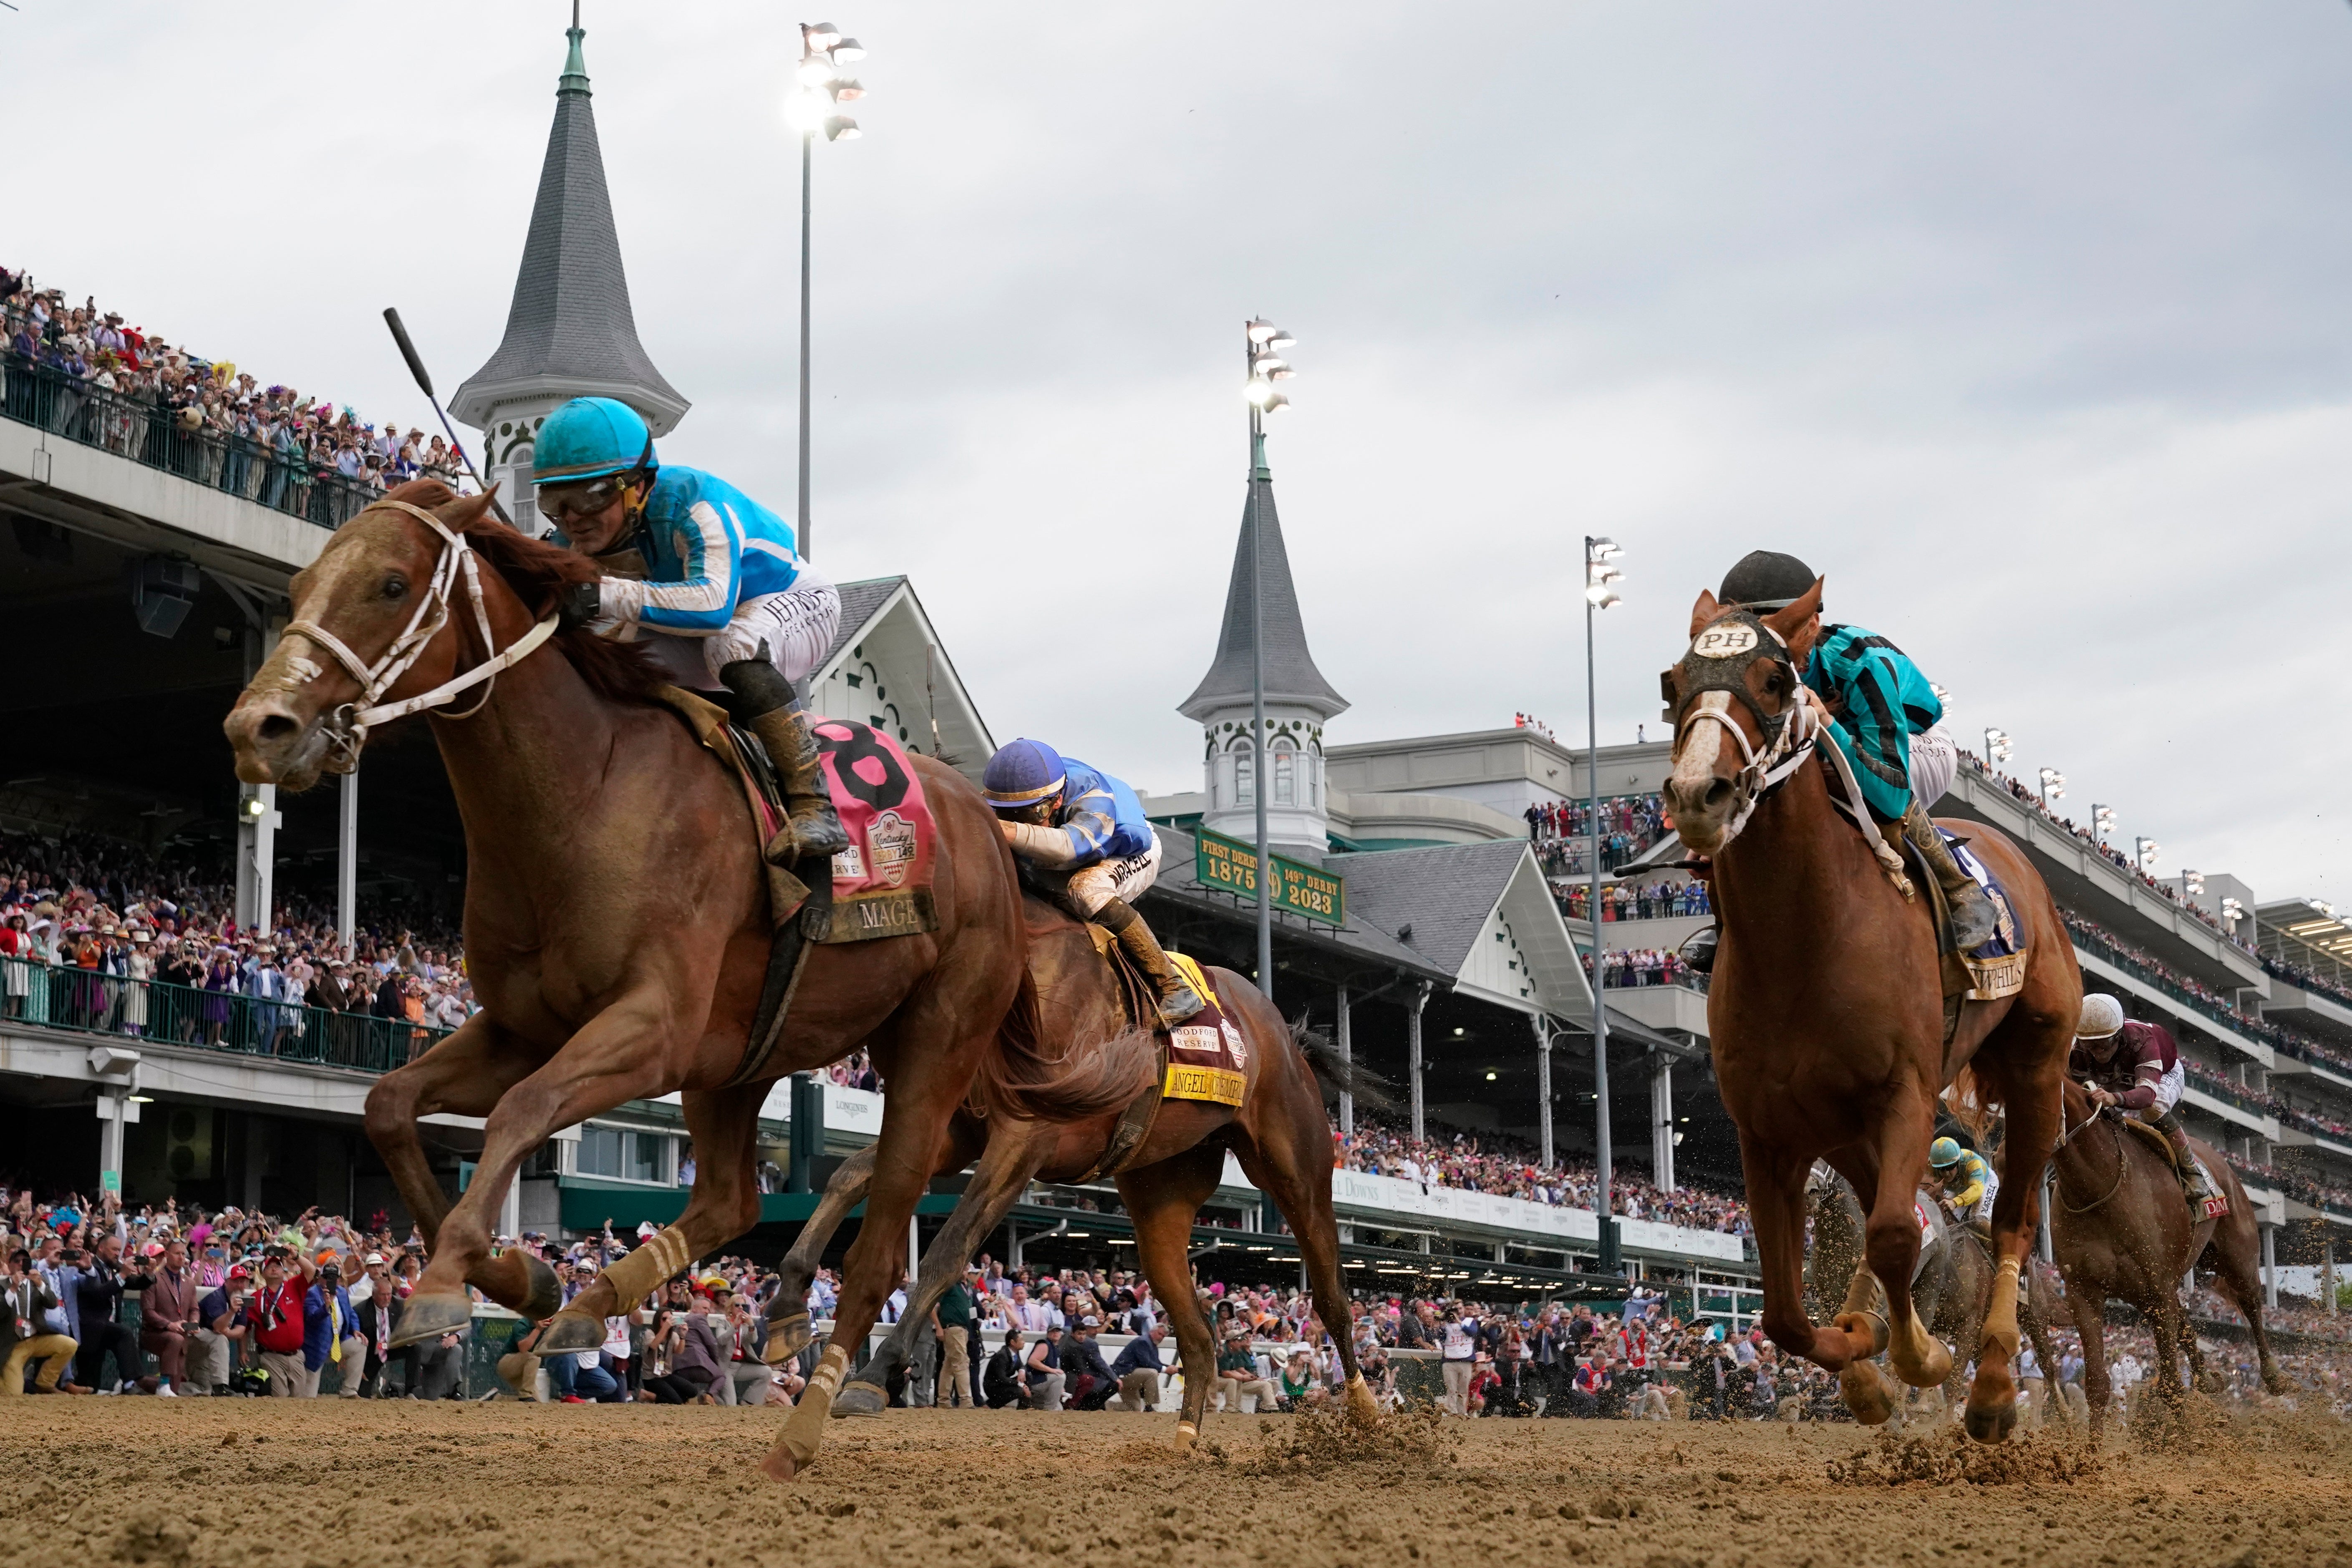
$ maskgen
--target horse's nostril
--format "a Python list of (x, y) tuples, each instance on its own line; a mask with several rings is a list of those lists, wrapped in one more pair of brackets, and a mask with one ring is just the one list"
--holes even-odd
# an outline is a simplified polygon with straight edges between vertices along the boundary
[(299, 725), (292, 718), (279, 714), (273, 714), (262, 720), (256, 731), (257, 738), (263, 742), (276, 743), (290, 740), (299, 731)]
[(1712, 810), (1727, 803), (1732, 793), (1732, 786), (1728, 781), (1718, 778), (1712, 782), (1704, 799), (1704, 808)]

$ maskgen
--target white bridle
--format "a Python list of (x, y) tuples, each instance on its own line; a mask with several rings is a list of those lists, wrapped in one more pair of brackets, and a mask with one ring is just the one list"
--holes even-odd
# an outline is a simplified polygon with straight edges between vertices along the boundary
[[(379, 499), (365, 510), (394, 509), (420, 519), (445, 541), (424, 595), (404, 630), (373, 665), (362, 659), (342, 641), (310, 619), (290, 621), (280, 637), (300, 637), (331, 656), (362, 687), (362, 703), (345, 704), (328, 720), (328, 735), (341, 773), (354, 765), (369, 729), (416, 712), (439, 708), (454, 696), (479, 684), (485, 688), (480, 699), (464, 712), (443, 715), (454, 719), (470, 718), (488, 701), (495, 677), (542, 646), (558, 628), (558, 616), (551, 613), (507, 648), (424, 693), (387, 704), (380, 700), (408, 670), (450, 622), (452, 590), (461, 574), (485, 651), (495, 646), (479, 582), (478, 557), (464, 535), (450, 529), (430, 511), (406, 501)], [(305, 683), (321, 672), (314, 666)]]
[(1744, 764), (1732, 781), (1738, 796), (1738, 806), (1726, 825), (1717, 853), (1738, 836), (1764, 795), (1793, 773), (1810, 758), (1825, 717), (1811, 690), (1799, 682), (1776, 734), (1760, 752), (1750, 741), (1732, 710), (1730, 694), (1719, 690), (1702, 692), (1676, 731), (1673, 752), (1678, 758), (1691, 730), (1702, 721), (1712, 721), (1738, 744)]

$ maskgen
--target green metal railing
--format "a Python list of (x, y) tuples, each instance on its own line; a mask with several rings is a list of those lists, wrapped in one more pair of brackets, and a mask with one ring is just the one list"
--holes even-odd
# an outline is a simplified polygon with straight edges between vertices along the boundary
[(184, 426), (175, 408), (109, 392), (54, 365), (39, 363), (16, 354), (0, 354), (0, 415), (81, 445), (97, 447), (331, 530), (349, 521), (374, 499), (378, 491), (299, 453), (271, 450), (253, 438)]
[(226, 1054), (381, 1073), (405, 1064), (449, 1032), (422, 1024), (152, 981), (136, 981), (94, 970), (0, 959), (0, 1026), (21, 1025), (215, 1051)]

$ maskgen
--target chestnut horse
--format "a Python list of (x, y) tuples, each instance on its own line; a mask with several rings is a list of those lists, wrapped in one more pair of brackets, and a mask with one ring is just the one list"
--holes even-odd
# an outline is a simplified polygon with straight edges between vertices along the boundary
[[(1330, 1331), (1345, 1378), (1345, 1400), (1360, 1419), (1378, 1422), (1378, 1407), (1357, 1366), (1331, 1197), (1332, 1148), (1321, 1083), (1377, 1098), (1379, 1084), (1288, 1027), (1253, 984), (1228, 970), (1206, 970), (1219, 1001), (1250, 1046), (1244, 1102), (1237, 1108), (1190, 1100), (1163, 1101), (1145, 1137), (1112, 1178), (1134, 1226), (1139, 1260), (1177, 1336), (1185, 1388), (1176, 1435), (1180, 1451), (1192, 1447), (1217, 1378), (1213, 1331), (1195, 1292), (1188, 1248), (1199, 1208), (1218, 1184), (1229, 1148), (1251, 1181), (1274, 1199), (1299, 1244), (1318, 1315)], [(950, 1219), (927, 1249), (898, 1330), (835, 1404), (835, 1415), (879, 1414), (911, 1364), (917, 1333), (982, 1238), (992, 1233), (1033, 1180), (1066, 1183), (1090, 1179), (1103, 1163), (1121, 1119), (1116, 1111), (1084, 1121), (1052, 1121), (1012, 1114), (957, 1117), (939, 1171), (952, 1172), (978, 1158), (977, 1171)], [(1080, 924), (1033, 897), (1025, 904), (1040, 1034), (1047, 1042), (1073, 1042), (1067, 1058), (1099, 1050), (1103, 1078), (1145, 1091), (1158, 1068), (1153, 1037), (1126, 1031), (1118, 981)], [(782, 1283), (770, 1309), (770, 1362), (796, 1354), (808, 1339), (805, 1291), (830, 1236), (866, 1193), (876, 1161), (870, 1148), (844, 1162), (780, 1269)]]
[[(395, 1343), (466, 1328), (469, 1285), (533, 1319), (561, 1306), (551, 1270), (520, 1248), (491, 1256), (491, 1226), (521, 1162), (555, 1132), (632, 1100), (680, 1090), (700, 1170), (690, 1215), (618, 1262), (604, 1277), (609, 1312), (757, 1220), (753, 1143), (765, 1080), (837, 1059), (864, 1041), (890, 1080), (869, 1229), (849, 1257), (835, 1342), (764, 1467), (782, 1479), (814, 1458), (829, 1397), (898, 1274), (894, 1246), (940, 1156), (949, 1121), (976, 1080), (1066, 1079), (1000, 1028), (1016, 994), (1026, 946), (1013, 868), (992, 813), (969, 782), (930, 758), (913, 758), (939, 826), (935, 932), (817, 948), (808, 956), (784, 1030), (754, 1081), (733, 1088), (762, 991), (772, 923), (760, 852), (741, 786), (651, 694), (661, 679), (633, 647), (560, 626), (552, 606), (562, 585), (594, 576), (594, 563), (486, 520), (489, 500), (423, 480), (398, 487), (344, 525), (292, 585), (293, 619), (225, 723), (243, 781), (299, 790), (353, 763), (370, 726), (428, 710), (467, 837), (465, 953), (481, 1011), (417, 1060), (380, 1079), (367, 1096), (366, 1127), (433, 1249)], [(452, 1206), (423, 1154), (416, 1119), (436, 1112), (487, 1119), (477, 1177)]]
[[(1995, 1271), (1990, 1254), (1961, 1224), (1947, 1223), (1938, 1237), (1925, 1243), (1913, 1288), (1915, 1308), (1933, 1336), (1948, 1344), (1979, 1344)], [(1807, 1313), (1834, 1314), (1853, 1274), (1864, 1259), (1865, 1221), (1859, 1203), (1846, 1181), (1823, 1163), (1816, 1165), (1807, 1186), (1811, 1225), (1805, 1300)], [(2055, 1394), (2057, 1360), (2046, 1329), (2063, 1313), (2044, 1273), (2029, 1260), (2024, 1270), (2028, 1297), (2018, 1312), (2021, 1332), (2033, 1348), (2045, 1375), (2045, 1389)], [(1957, 1405), (1963, 1396), (1958, 1366), (1941, 1388), (1946, 1407)], [(2062, 1396), (2048, 1403), (2061, 1425), (2071, 1419)]]
[(2095, 1107), (2079, 1084), (2070, 1079), (2063, 1085), (2064, 1130), (2055, 1154), (2056, 1194), (2051, 1237), (2083, 1345), (2084, 1389), (2095, 1433), (2103, 1423), (2111, 1391), (2103, 1345), (2105, 1301), (2112, 1297), (2131, 1303), (2148, 1324), (2155, 1341), (2157, 1392), (2168, 1411), (2178, 1411), (2185, 1395), (2179, 1363), (2185, 1350), (2201, 1382), (2204, 1359), (2182, 1307), (2179, 1288), (2191, 1268), (2201, 1263), (2214, 1270), (2219, 1288), (2246, 1319), (2256, 1348), (2263, 1387), (2274, 1395), (2287, 1390), (2267, 1339), (2259, 1272), (2260, 1232), (2239, 1176), (2212, 1147), (2192, 1137), (2189, 1147), (2202, 1159), (2231, 1210), (2218, 1218), (2190, 1216), (2170, 1153), (2123, 1125), (2124, 1111)]
[[(2022, 989), (2003, 1000), (1965, 1005), (1947, 1044), (1937, 941), (1926, 908), (1896, 889), (1878, 859), (1876, 833), (1865, 837), (1832, 803), (1822, 711), (1798, 674), (1810, 656), (1822, 583), (1768, 616), (1725, 606), (1702, 591), (1691, 616), (1692, 647), (1664, 679), (1675, 731), (1666, 803), (1685, 847), (1709, 859), (1722, 931), (1707, 1003), (1711, 1047), (1721, 1098), (1737, 1128), (1761, 1268), (1766, 1331), (1782, 1348), (1839, 1373), (1846, 1405), (1865, 1424), (1884, 1422), (1892, 1405), (1870, 1358), (1885, 1350), (1905, 1384), (1934, 1388), (1950, 1374), (1950, 1354), (1918, 1321), (1910, 1289), (1920, 1237), (1911, 1206), (1924, 1173), (1940, 1092), (1967, 1067), (1989, 1101), (2006, 1104), (2011, 1170), (2039, 1172), (2058, 1131), (2058, 1088), (2080, 1010), (2081, 976), (2057, 909), (2022, 852), (1997, 832), (1968, 823), (1975, 847), (2007, 888), (2028, 960)], [(2003, 1441), (2015, 1423), (2016, 1282), (2030, 1244), (2035, 1182), (2021, 1178), (2000, 1188), (1992, 1216), (1996, 1273), (1964, 1424), (1979, 1441)], [(1857, 1269), (1835, 1327), (1815, 1327), (1803, 1308), (1805, 1184), (1815, 1160), (1826, 1159), (1852, 1185), (1867, 1214), (1864, 1268)]]

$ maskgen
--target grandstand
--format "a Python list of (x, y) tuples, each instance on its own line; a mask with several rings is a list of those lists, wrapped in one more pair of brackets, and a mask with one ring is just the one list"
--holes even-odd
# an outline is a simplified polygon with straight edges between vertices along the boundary
[[(1738, 1188), (1737, 1145), (1712, 1084), (1703, 982), (1662, 962), (1706, 915), (1571, 916), (1568, 890), (1596, 858), (1621, 869), (1653, 847), (1664, 742), (1603, 748), (1597, 767), (1528, 724), (1325, 745), (1348, 704), (1311, 658), (1267, 470), (1257, 469), (1210, 672), (1176, 708), (1205, 735), (1202, 788), (1150, 799), (1167, 867), (1144, 910), (1172, 947), (1246, 973), (1255, 966), (1252, 904), (1213, 870), (1267, 790), (1275, 851), (1344, 892), (1329, 910), (1280, 910), (1268, 985), (1278, 1004), (1398, 1088), (1391, 1130), (1414, 1151), (1415, 1173), (1335, 1171), (1347, 1265), (1365, 1284), (1444, 1280), (1461, 1291), (1606, 1295), (1623, 1281), (1594, 1272), (1606, 1249), (1591, 1171), (1603, 1119), (1625, 1192), (1669, 1215), (1616, 1221), (1628, 1271), (1689, 1289), (1734, 1317), (1753, 1310), (1751, 1249), (1737, 1220), (1695, 1224), (1672, 1194)], [(291, 800), (236, 785), (218, 722), (284, 620), (288, 585), (349, 510), (271, 507), (141, 444), (94, 439), (56, 395), (0, 399), (0, 605), (21, 640), (61, 655), (5, 695), (14, 759), (0, 789), (0, 832), (106, 841), (231, 887), (236, 923), (267, 931), (290, 904), (327, 910), (344, 935), (372, 923), (453, 924), (465, 875), (464, 840), (436, 752), (419, 721), (380, 735), (355, 781)], [(2352, 1223), (2352, 931), (2322, 905), (2262, 900), (2225, 877), (2161, 886), (1973, 760), (1937, 810), (1999, 828), (2025, 845), (2066, 912), (2087, 980), (2175, 1032), (2193, 1065), (2186, 1107), (2194, 1130), (2227, 1151), (2261, 1208), (2266, 1259), (2333, 1268), (2335, 1233)], [(296, 1212), (313, 1202), (358, 1217), (401, 1207), (359, 1124), (367, 1084), (433, 1034), (303, 1008), (283, 1027), (182, 1028), (203, 1001), (152, 986), (152, 1026), (132, 1038), (116, 1008), (79, 1004), (69, 975), (56, 1005), (0, 1017), (0, 1143), (35, 1181)], [(537, 419), (574, 391), (630, 396), (665, 432), (688, 412), (635, 339), (541, 316), (579, 300), (628, 300), (583, 79), (560, 102), (508, 338), (458, 397), (500, 476), (520, 489)], [(993, 741), (907, 578), (845, 584), (843, 630), (811, 684), (814, 705), (976, 766)], [(503, 1227), (568, 1232), (674, 1217), (688, 1149), (675, 1103), (636, 1103), (558, 1135), (529, 1167)], [(777, 1248), (808, 1213), (828, 1166), (879, 1127), (880, 1095), (816, 1081), (777, 1085), (762, 1114), (763, 1157), (774, 1167), (754, 1246)], [(1006, 1258), (1099, 1265), (1131, 1262), (1132, 1232), (1109, 1185), (1032, 1190), (997, 1247)], [(1296, 1275), (1298, 1254), (1268, 1206), (1230, 1163), (1193, 1244), (1226, 1279)], [(452, 1191), (469, 1176), (479, 1122), (434, 1117), (430, 1148)], [(1247, 673), (1261, 624), (1268, 692), (1267, 778), (1254, 776)], [(1605, 1104), (1592, 1058), (1594, 943), (1603, 952), (1611, 1053)], [(1372, 1128), (1346, 1100), (1333, 1108), (1343, 1140)], [(50, 386), (54, 370), (10, 359), (4, 373)], [(960, 1185), (946, 1179), (923, 1205), (933, 1225)], [(1605, 819), (1559, 830), (1596, 793)], [(1642, 870), (1623, 884), (1675, 884), (1681, 872)]]

